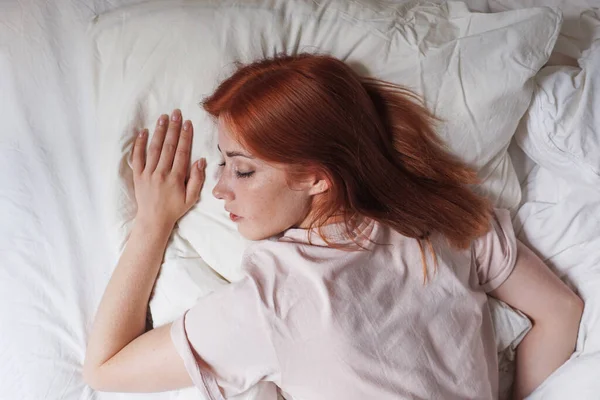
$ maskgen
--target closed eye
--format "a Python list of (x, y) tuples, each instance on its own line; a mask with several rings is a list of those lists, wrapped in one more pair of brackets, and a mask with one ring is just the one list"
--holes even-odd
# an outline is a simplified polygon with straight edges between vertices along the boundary
[(248, 178), (253, 175), (255, 171), (251, 171), (242, 173), (243, 172), (236, 171), (236, 176), (239, 178)]
[[(237, 178), (248, 178), (254, 174), (256, 172), (254, 171), (244, 172), (236, 171), (235, 170)], [(218, 164), (219, 167), (223, 167), (227, 164), (223, 161), (222, 163)]]

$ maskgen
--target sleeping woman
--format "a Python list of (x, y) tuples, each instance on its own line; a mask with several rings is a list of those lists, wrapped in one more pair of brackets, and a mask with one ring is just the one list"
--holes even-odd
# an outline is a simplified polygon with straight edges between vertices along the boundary
[(516, 239), (508, 211), (491, 207), (490, 201), (470, 190), (478, 181), (476, 172), (448, 152), (434, 130), (435, 118), (410, 91), (390, 83), (358, 75), (342, 61), (326, 55), (280, 55), (240, 66), (202, 104), (218, 125), (218, 145), (222, 158), (219, 180), (211, 193), (222, 201), (242, 236), (252, 241), (243, 256), (244, 278), (204, 297), (175, 322), (144, 332), (147, 306), (169, 237), (177, 221), (199, 200), (205, 177), (206, 160), (200, 159), (189, 166), (194, 126), (177, 111), (159, 118), (147, 150), (148, 132), (145, 128), (135, 140), (131, 152), (137, 213), (128, 242), (103, 296), (91, 331), (83, 371), (85, 381), (98, 391), (157, 392), (195, 385), (207, 399), (222, 399), (242, 393), (260, 381), (274, 381), (286, 398), (295, 400), (490, 399), (498, 398), (498, 366), (493, 327), (487, 300), (490, 295), (525, 313), (534, 324), (517, 349), (514, 399), (526, 397), (571, 356), (575, 347), (584, 302), (553, 274), (533, 252)]

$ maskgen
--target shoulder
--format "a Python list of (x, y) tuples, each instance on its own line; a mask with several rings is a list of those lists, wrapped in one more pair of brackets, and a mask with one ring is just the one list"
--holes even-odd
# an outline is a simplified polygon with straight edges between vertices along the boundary
[(242, 266), (244, 270), (248, 272), (253, 271), (257, 268), (269, 270), (273, 269), (274, 265), (280, 263), (280, 261), (285, 260), (289, 254), (296, 251), (297, 244), (291, 243), (281, 242), (275, 239), (266, 239), (251, 243), (246, 249), (242, 257)]
[(504, 248), (513, 244), (515, 244), (515, 235), (510, 212), (506, 209), (494, 208), (489, 223), (489, 230), (484, 234), (472, 242), (472, 249), (477, 253), (496, 247)]
[(253, 286), (256, 293), (262, 300), (263, 305), (272, 310), (276, 310), (286, 292), (284, 289), (288, 283), (285, 278), (290, 275), (290, 268), (297, 263), (293, 258), (288, 257), (289, 253), (294, 251), (293, 246), (288, 243), (281, 243), (274, 240), (263, 240), (251, 243), (246, 249), (242, 258), (242, 267), (245, 277), (246, 284)]
[(473, 258), (477, 265), (481, 281), (485, 281), (490, 279), (497, 275), (507, 273), (511, 270), (515, 263), (517, 254), (517, 241), (515, 232), (512, 223), (510, 212), (505, 209), (494, 209), (490, 223), (490, 228), (488, 232), (475, 240), (471, 247)]

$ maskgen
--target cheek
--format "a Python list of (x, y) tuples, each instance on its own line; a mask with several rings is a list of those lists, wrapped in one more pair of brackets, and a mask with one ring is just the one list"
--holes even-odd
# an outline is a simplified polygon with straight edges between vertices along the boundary
[(236, 200), (240, 205), (246, 216), (238, 225), (239, 232), (246, 237), (255, 240), (273, 236), (298, 223), (306, 215), (308, 204), (308, 199), (304, 192), (291, 190), (283, 183), (265, 179), (256, 179), (255, 182), (249, 183), (236, 191)]

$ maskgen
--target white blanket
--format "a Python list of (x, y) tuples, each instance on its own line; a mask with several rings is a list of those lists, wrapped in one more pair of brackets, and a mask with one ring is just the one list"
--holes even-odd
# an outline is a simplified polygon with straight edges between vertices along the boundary
[(526, 201), (519, 210), (514, 222), (518, 238), (531, 247), (551, 268), (560, 277), (579, 293), (585, 302), (585, 306), (576, 349), (570, 360), (556, 371), (531, 395), (529, 399), (597, 399), (600, 392), (600, 382), (598, 378), (600, 370), (600, 196), (595, 190), (577, 185), (562, 179), (545, 169), (535, 166), (525, 179), (523, 187)]

